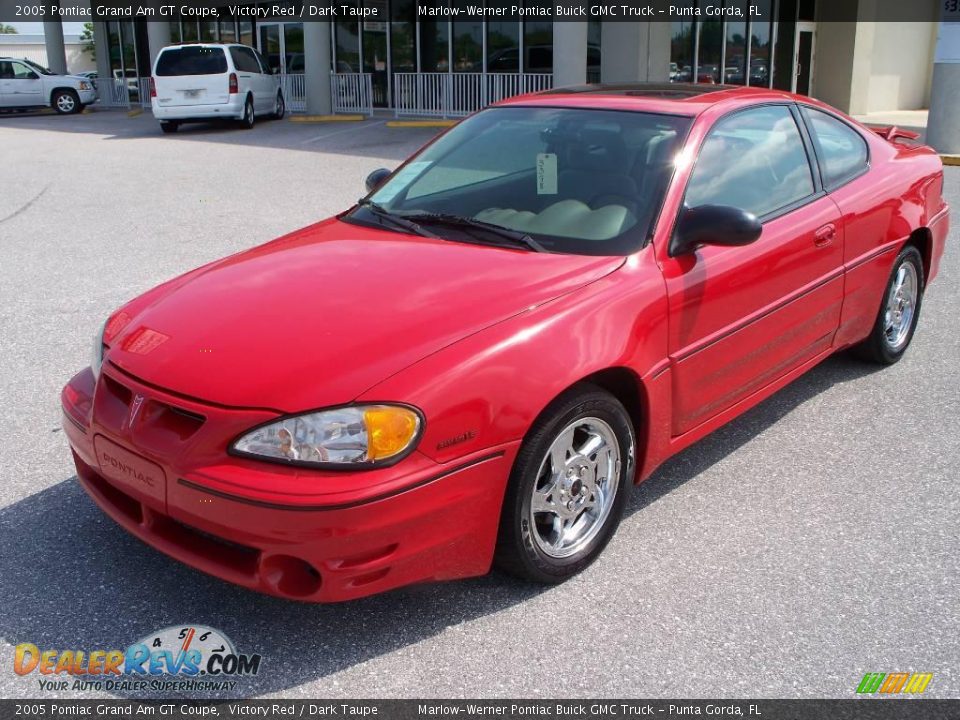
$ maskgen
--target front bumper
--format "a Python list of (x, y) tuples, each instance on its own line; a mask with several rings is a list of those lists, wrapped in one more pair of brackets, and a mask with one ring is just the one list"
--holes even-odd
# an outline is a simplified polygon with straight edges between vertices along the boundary
[(79, 98), (82, 105), (86, 106), (95, 103), (97, 100), (97, 93), (95, 89), (88, 90), (82, 90), (78, 91)]
[(490, 569), (504, 488), (519, 443), (494, 448), (441, 465), (416, 452), (394, 467), (362, 472), (321, 472), (252, 461), (227, 455), (224, 438), (235, 438), (238, 425), (263, 417), (265, 411), (247, 411), (210, 407), (166, 393), (105, 365), (98, 383), (88, 368), (73, 378), (62, 393), (65, 432), (70, 443), (80, 483), (97, 504), (119, 524), (151, 546), (195, 568), (247, 588), (290, 599), (320, 602), (348, 600), (417, 582), (483, 575)]

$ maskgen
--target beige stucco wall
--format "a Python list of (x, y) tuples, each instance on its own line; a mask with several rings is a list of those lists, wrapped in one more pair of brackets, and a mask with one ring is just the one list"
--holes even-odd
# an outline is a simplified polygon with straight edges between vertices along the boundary
[[(895, 7), (899, 16), (911, 13), (917, 18), (936, 17), (937, 0), (911, 0), (907, 5), (901, 0), (832, 0), (819, 3), (813, 88), (815, 96), (852, 114), (864, 114), (872, 112), (921, 109), (928, 106), (937, 24), (928, 20), (918, 20), (906, 22), (877, 22), (875, 18), (884, 16)], [(851, 9), (855, 9), (857, 22), (831, 20), (842, 13), (849, 18)]]

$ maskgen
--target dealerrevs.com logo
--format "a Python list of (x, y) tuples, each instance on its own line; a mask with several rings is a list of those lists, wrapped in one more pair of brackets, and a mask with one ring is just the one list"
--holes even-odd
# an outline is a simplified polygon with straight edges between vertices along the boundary
[(14, 671), (21, 676), (38, 675), (39, 689), (47, 691), (80, 690), (98, 690), (127, 692), (152, 691), (229, 691), (237, 685), (235, 677), (256, 675), (260, 670), (261, 655), (239, 653), (231, 640), (218, 630), (200, 625), (169, 626), (132, 644), (123, 651), (114, 649), (42, 649), (31, 643), (17, 644), (14, 656)]
[(897, 694), (922, 694), (930, 683), (933, 677), (933, 673), (913, 673), (900, 672), (896, 673), (866, 673), (855, 691), (859, 694), (871, 694), (878, 693), (886, 695)]

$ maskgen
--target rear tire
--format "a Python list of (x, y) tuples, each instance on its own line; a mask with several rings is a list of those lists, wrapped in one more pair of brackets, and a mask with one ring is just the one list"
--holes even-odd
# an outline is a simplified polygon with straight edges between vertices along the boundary
[(161, 121), (160, 124), (161, 131), (165, 134), (173, 134), (177, 132), (179, 128), (179, 123), (175, 121)]
[(534, 582), (555, 584), (575, 575), (592, 563), (610, 540), (620, 520), (634, 473), (635, 441), (631, 418), (621, 403), (608, 392), (584, 383), (569, 390), (548, 406), (530, 429), (517, 457), (510, 477), (502, 510), (495, 559), (497, 566), (508, 573)]
[(242, 129), (252, 129), (255, 124), (255, 113), (252, 99), (248, 96), (244, 105), (244, 113), (240, 122)]
[(52, 108), (59, 114), (74, 114), (82, 111), (82, 105), (76, 92), (69, 90), (57, 90), (53, 95), (51, 99)]
[(923, 260), (917, 247), (910, 245), (903, 248), (895, 260), (871, 334), (853, 349), (855, 354), (864, 360), (884, 365), (892, 365), (901, 359), (911, 342), (919, 318), (924, 288)]

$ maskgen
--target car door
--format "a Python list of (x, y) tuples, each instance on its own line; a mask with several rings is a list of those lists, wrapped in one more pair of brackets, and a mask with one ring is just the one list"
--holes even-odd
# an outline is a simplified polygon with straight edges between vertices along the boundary
[(275, 75), (265, 58), (254, 49), (249, 49), (260, 69), (260, 77), (263, 85), (266, 105), (265, 112), (272, 112), (275, 108), (275, 100), (280, 84), (280, 79), (279, 75)]
[(242, 78), (246, 78), (254, 97), (255, 109), (258, 114), (265, 113), (272, 109), (271, 98), (268, 97), (265, 76), (259, 62), (251, 49), (242, 46), (232, 48), (234, 52), (234, 59)]
[(0, 66), (0, 90), (3, 106), (11, 107), (46, 106), (47, 102), (43, 87), (43, 83), (38, 74), (25, 64), (17, 61), (1, 61)]
[(779, 378), (830, 350), (839, 321), (843, 292), (843, 251), (839, 209), (822, 190), (810, 143), (793, 104), (773, 104), (736, 111), (717, 120), (700, 147), (685, 190), (684, 206), (727, 205), (750, 211), (762, 221), (762, 233), (757, 241), (742, 247), (700, 246), (695, 252), (673, 257), (661, 255), (669, 306), (669, 350), (672, 372), (673, 410), (672, 433), (675, 437), (696, 428)]

